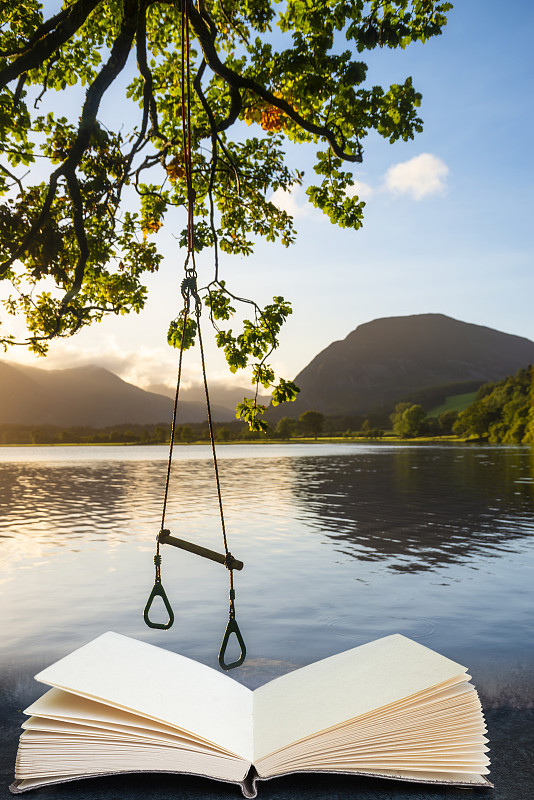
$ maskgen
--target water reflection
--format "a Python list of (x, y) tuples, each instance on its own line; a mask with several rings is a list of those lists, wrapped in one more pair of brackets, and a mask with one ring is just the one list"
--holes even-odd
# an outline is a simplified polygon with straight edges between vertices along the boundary
[(398, 448), (393, 454), (379, 451), (351, 457), (300, 459), (294, 461), (294, 492), (300, 506), (300, 514), (313, 526), (335, 542), (339, 551), (364, 561), (387, 561), (389, 568), (400, 571), (416, 572), (458, 563), (468, 563), (482, 556), (497, 556), (505, 552), (518, 552), (534, 532), (533, 514), (534, 462), (529, 448), (421, 448)]
[[(151, 548), (161, 523), (166, 464), (160, 457), (154, 460), (127, 460), (128, 452), (123, 449), (123, 461), (95, 461), (91, 460), (47, 462), (0, 462), (0, 558), (5, 570), (13, 569), (21, 558), (50, 555), (54, 548), (90, 547), (105, 539), (106, 546), (134, 541)], [(291, 517), (292, 483), (285, 460), (273, 457), (266, 459), (221, 459), (220, 470), (228, 528), (256, 523), (259, 541), (267, 539), (260, 524), (267, 514), (274, 520)], [(219, 513), (212, 463), (205, 458), (191, 458), (191, 451), (186, 451), (186, 459), (178, 458), (172, 475), (165, 524), (175, 533), (218, 549), (221, 545)], [(267, 525), (268, 538), (276, 540), (277, 536)]]
[[(220, 447), (220, 471), (230, 549), (246, 566), (236, 577), (239, 620), (250, 656), (242, 678), (254, 685), (290, 668), (392, 632), (401, 632), (470, 665), (483, 653), (524, 654), (532, 639), (533, 502), (534, 460), (527, 448), (436, 448), (341, 445), (337, 446)], [(37, 668), (110, 628), (176, 650), (213, 665), (227, 620), (228, 578), (225, 568), (173, 548), (164, 549), (164, 585), (176, 613), (176, 625), (168, 632), (150, 631), (143, 623), (142, 612), (153, 583), (154, 538), (159, 527), (166, 466), (166, 448), (62, 448), (12, 454), (0, 450), (0, 606), (6, 614), (0, 644), (0, 658), (33, 658)], [(222, 546), (218, 506), (209, 448), (180, 448), (172, 480), (166, 523), (174, 533), (219, 551)], [(463, 623), (469, 609), (469, 627)]]
[[(42, 542), (53, 543), (57, 546), (67, 545), (71, 539), (100, 536), (120, 531), (123, 527), (122, 522), (130, 518), (135, 496), (145, 494), (144, 487), (152, 484), (156, 493), (161, 482), (160, 473), (151, 463), (139, 464), (126, 463), (111, 464), (79, 465), (73, 467), (35, 464), (25, 465), (0, 465), (0, 525), (4, 536), (29, 537), (35, 543)], [(140, 516), (146, 514), (148, 497), (144, 496), (139, 506)]]
[[(257, 453), (256, 458), (221, 458), (221, 474), (227, 517), (236, 526), (256, 520), (261, 538), (266, 515), (271, 521), (267, 538), (291, 535), (291, 523), (280, 526), (278, 522), (297, 520), (312, 531), (321, 532), (321, 541), (332, 541), (339, 553), (365, 561), (384, 561), (390, 569), (409, 572), (429, 570), (456, 563), (467, 563), (480, 557), (518, 551), (534, 531), (534, 455), (529, 448), (375, 448), (350, 451), (334, 450), (335, 455), (291, 457), (291, 447), (281, 456), (279, 452)], [(76, 540), (125, 542), (134, 538), (151, 544), (160, 524), (165, 468), (163, 460), (128, 460), (123, 449), (123, 460), (0, 463), (0, 535), (3, 540), (0, 558), (16, 555), (22, 538), (27, 548), (72, 547)], [(212, 468), (208, 460), (188, 455), (177, 464), (171, 483), (167, 525), (177, 532), (194, 529), (194, 536), (201, 541), (217, 537), (218, 512)]]

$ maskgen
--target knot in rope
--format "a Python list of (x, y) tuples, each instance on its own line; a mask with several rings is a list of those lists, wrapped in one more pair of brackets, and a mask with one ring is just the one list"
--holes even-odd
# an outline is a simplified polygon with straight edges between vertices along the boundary
[(233, 620), (234, 618), (235, 620), (235, 589), (232, 587), (229, 592), (230, 603), (229, 604), (229, 618)]
[(228, 551), (225, 556), (225, 558), (224, 565), (225, 565), (227, 569), (232, 570), (233, 568), (234, 562), (235, 560), (233, 555)]
[(193, 275), (188, 275), (182, 280), (181, 285), (181, 293), (184, 300), (188, 301), (190, 296), (193, 296), (195, 299), (198, 294), (197, 285), (196, 273)]

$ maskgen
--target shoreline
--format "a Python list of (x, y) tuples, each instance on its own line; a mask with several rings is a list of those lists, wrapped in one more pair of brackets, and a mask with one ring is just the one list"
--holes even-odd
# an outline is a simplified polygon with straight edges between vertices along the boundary
[[(438, 437), (425, 437), (403, 438), (392, 436), (386, 436), (379, 439), (370, 437), (320, 437), (316, 439), (308, 437), (285, 439), (240, 439), (225, 441), (214, 440), (217, 448), (232, 445), (260, 445), (265, 446), (282, 444), (286, 445), (355, 444), (394, 445), (421, 444), (456, 444), (477, 445), (484, 444), (510, 446), (506, 443), (490, 443), (485, 439), (464, 439), (450, 435)], [(132, 441), (130, 442), (62, 442), (40, 443), (0, 443), (0, 448), (87, 447), (169, 447), (170, 442), (150, 442)], [(190, 447), (211, 445), (209, 440), (199, 440), (191, 442), (174, 441), (174, 447)], [(528, 444), (524, 447), (532, 446)]]

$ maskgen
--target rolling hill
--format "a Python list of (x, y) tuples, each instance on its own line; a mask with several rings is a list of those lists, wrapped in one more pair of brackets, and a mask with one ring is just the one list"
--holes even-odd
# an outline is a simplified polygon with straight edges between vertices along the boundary
[[(100, 427), (127, 423), (132, 424), (171, 423), (173, 401), (168, 397), (141, 389), (124, 381), (109, 370), (96, 366), (89, 366), (60, 370), (49, 370), (4, 362), (0, 362), (0, 424), (48, 424), (67, 427), (77, 425)], [(200, 422), (206, 419), (206, 406), (200, 402), (180, 402), (178, 420), (180, 424)], [(235, 411), (215, 405), (212, 409), (213, 418), (217, 421), (228, 421), (235, 418)]]
[[(468, 396), (484, 383), (501, 379), (534, 362), (534, 341), (485, 327), (459, 321), (441, 314), (422, 314), (413, 316), (382, 318), (359, 326), (343, 340), (334, 342), (317, 355), (294, 379), (301, 390), (295, 402), (269, 409), (266, 416), (272, 423), (283, 416), (296, 417), (304, 411), (313, 409), (328, 415), (362, 415), (372, 413), (387, 417), (398, 401), (420, 403), (428, 412), (454, 396)], [(97, 366), (52, 371), (5, 362), (0, 362), (0, 424), (51, 424), (65, 427), (77, 425), (100, 427), (112, 425), (170, 423), (173, 402), (164, 386), (147, 391), (126, 382), (108, 370)], [(218, 387), (212, 392), (217, 401), (212, 407), (214, 421), (223, 422), (235, 420), (235, 403), (247, 390)], [(201, 386), (181, 394), (178, 419), (180, 424), (200, 422), (206, 418), (205, 404), (201, 400)]]
[(423, 314), (410, 316), (383, 318), (359, 326), (343, 340), (334, 342), (317, 355), (294, 379), (301, 391), (294, 403), (269, 410), (269, 419), (273, 421), (285, 415), (295, 417), (307, 410), (314, 409), (328, 415), (389, 414), (397, 402), (408, 401), (419, 403), (428, 410), (437, 406), (451, 396), (473, 392), (484, 383), (503, 378), (534, 362), (534, 342), (522, 337), (500, 332), (491, 328), (459, 321), (442, 314)]

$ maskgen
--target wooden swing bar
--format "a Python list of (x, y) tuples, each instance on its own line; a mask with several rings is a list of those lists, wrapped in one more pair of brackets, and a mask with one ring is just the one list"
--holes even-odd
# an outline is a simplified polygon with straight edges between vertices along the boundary
[(161, 544), (168, 544), (209, 559), (218, 563), (222, 564), (231, 570), (242, 570), (244, 565), (243, 562), (234, 558), (230, 552), (228, 555), (221, 554), (208, 548), (202, 546), (171, 535), (170, 530), (162, 529), (158, 537)]

